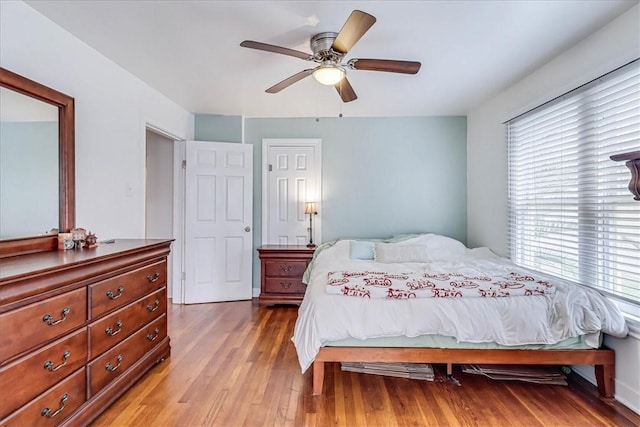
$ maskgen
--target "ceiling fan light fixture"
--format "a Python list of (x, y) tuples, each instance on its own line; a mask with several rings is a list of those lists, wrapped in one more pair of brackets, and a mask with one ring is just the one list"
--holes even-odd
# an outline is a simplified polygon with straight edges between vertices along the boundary
[(334, 85), (341, 81), (345, 77), (346, 73), (343, 67), (336, 65), (320, 65), (313, 73), (314, 78), (320, 83), (324, 85)]

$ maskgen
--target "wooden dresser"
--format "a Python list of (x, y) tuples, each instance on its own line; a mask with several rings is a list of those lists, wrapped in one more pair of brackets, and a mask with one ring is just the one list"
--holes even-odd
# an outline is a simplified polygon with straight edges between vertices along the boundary
[(302, 283), (302, 276), (313, 256), (314, 248), (309, 248), (305, 246), (285, 245), (266, 245), (258, 248), (259, 256), (261, 260), (261, 292), (259, 298), (259, 306), (266, 306), (276, 304), (301, 304), (307, 286)]
[(94, 419), (150, 369), (171, 354), (167, 332), (167, 262), (171, 240), (117, 240), (111, 244), (100, 244), (97, 248), (73, 251), (52, 251), (0, 259), (0, 415), (0, 426), (22, 426), (85, 425)]

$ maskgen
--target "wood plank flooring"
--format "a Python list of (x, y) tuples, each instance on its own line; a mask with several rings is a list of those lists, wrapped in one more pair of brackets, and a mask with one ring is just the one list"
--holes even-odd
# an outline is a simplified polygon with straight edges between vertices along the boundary
[(343, 372), (338, 364), (326, 364), (324, 395), (311, 396), (311, 370), (301, 375), (294, 346), (290, 340), (297, 315), (297, 307), (260, 308), (249, 301), (169, 307), (169, 330), (173, 355), (145, 376), (94, 422), (93, 426), (411, 426), (625, 426), (640, 425), (640, 417), (615, 401), (604, 401), (597, 397), (594, 386), (579, 380), (571, 380), (569, 387), (493, 381), (483, 377), (462, 373), (454, 367), (454, 375), (462, 382), (460, 388), (444, 378), (445, 366), (436, 365), (436, 381), (431, 382)]

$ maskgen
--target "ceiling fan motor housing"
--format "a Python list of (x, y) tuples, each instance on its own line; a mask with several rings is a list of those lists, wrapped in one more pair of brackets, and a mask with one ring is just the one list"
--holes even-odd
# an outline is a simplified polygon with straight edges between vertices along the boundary
[(332, 45), (338, 34), (334, 32), (323, 32), (313, 36), (310, 41), (310, 46), (314, 56), (314, 60), (317, 62), (322, 62), (329, 61), (340, 64), (339, 63), (343, 55), (336, 52), (331, 49)]

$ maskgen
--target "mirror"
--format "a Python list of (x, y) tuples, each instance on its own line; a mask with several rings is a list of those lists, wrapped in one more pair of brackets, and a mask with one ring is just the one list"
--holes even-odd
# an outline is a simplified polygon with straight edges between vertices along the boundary
[(0, 239), (10, 239), (39, 234), (58, 227), (59, 223), (58, 212), (59, 197), (58, 182), (58, 107), (32, 98), (0, 86), (0, 194), (2, 202), (0, 206)]
[[(55, 227), (62, 231), (68, 231), (75, 226), (74, 155), (74, 98), (2, 68), (0, 68), (0, 95), (2, 99), (0, 159), (2, 169), (0, 198), (2, 221), (0, 225), (0, 257), (57, 249), (57, 234), (41, 235), (46, 231)], [(10, 174), (9, 183), (6, 178), (6, 173)]]

